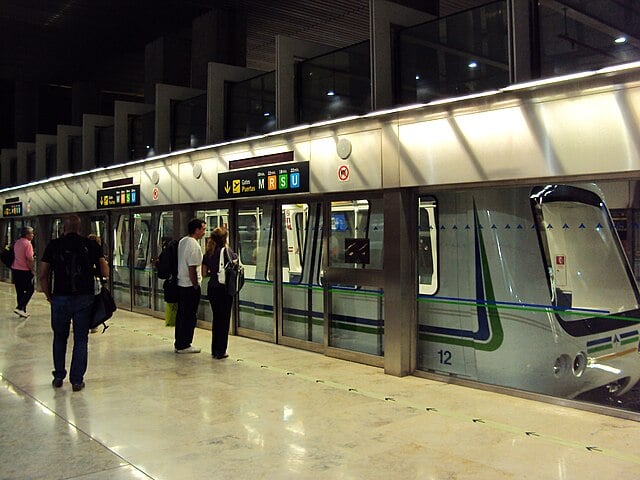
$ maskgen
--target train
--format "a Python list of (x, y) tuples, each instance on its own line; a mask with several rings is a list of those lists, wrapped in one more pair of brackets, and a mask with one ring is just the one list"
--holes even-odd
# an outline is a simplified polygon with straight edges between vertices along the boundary
[[(622, 397), (634, 390), (640, 379), (640, 297), (635, 257), (638, 216), (636, 185), (640, 172), (640, 64), (630, 64), (455, 98), (298, 127), (250, 138), (202, 147), (0, 190), (5, 214), (0, 221), (1, 239), (10, 244), (20, 226), (27, 224), (36, 228), (36, 253), (41, 252), (47, 241), (60, 235), (62, 215), (73, 212), (82, 215), (85, 231), (99, 235), (112, 268), (111, 285), (118, 307), (162, 317), (163, 313), (162, 283), (153, 266), (165, 240), (182, 236), (189, 218), (204, 218), (208, 234), (221, 224), (229, 229), (231, 245), (245, 266), (245, 286), (239, 294), (232, 320), (232, 333), (384, 368), (388, 374), (427, 376), (511, 389), (565, 399), (581, 399), (600, 391), (603, 397)], [(212, 311), (203, 296), (198, 313), (200, 327), (209, 327)], [(628, 213), (625, 231), (612, 216), (613, 210)], [(8, 271), (1, 269), (0, 279), (9, 280)]]

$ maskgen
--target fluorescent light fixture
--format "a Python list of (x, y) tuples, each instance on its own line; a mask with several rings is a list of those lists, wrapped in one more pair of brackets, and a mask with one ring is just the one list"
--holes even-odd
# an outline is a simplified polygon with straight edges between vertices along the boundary
[(270, 112), (264, 112), (263, 115), (265, 117), (269, 117), (271, 115)]

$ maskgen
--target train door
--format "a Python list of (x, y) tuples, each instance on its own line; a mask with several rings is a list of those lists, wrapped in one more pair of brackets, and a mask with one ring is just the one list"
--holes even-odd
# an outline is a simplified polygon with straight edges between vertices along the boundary
[(134, 212), (132, 215), (132, 243), (133, 291), (132, 306), (134, 310), (152, 310), (153, 301), (153, 287), (152, 240), (153, 236), (152, 217), (152, 212)]
[(236, 217), (237, 247), (240, 258), (245, 267), (245, 287), (239, 292), (238, 303), (238, 314), (236, 323), (237, 331), (240, 335), (271, 341), (275, 341), (276, 323), (274, 319), (275, 247), (274, 223), (274, 205), (269, 202), (253, 204), (243, 204), (239, 206)]
[[(174, 228), (174, 211), (161, 211), (157, 213), (157, 221), (153, 223), (157, 225), (155, 239), (155, 251), (154, 258), (157, 258), (161, 251), (163, 246), (167, 241), (178, 238)], [(164, 280), (158, 278), (156, 269), (152, 267), (152, 274), (153, 282), (155, 285), (154, 310), (157, 312), (164, 312), (164, 307), (163, 289), (162, 287)]]
[(383, 201), (381, 197), (361, 198), (330, 202), (325, 218), (327, 228), (327, 257), (323, 262), (323, 284), (325, 295), (325, 344), (327, 354), (378, 366), (384, 366), (384, 332), (383, 247), (384, 222), (383, 213)]
[(281, 205), (281, 286), (282, 324), (278, 330), (280, 334), (279, 343), (297, 345), (294, 339), (312, 343), (304, 346), (313, 350), (321, 350), (324, 346), (324, 290), (321, 282), (322, 260), (323, 216), (323, 202), (316, 202)]
[[(233, 231), (229, 222), (229, 208), (217, 208), (219, 209), (199, 210), (195, 211), (195, 218), (200, 218), (204, 220), (206, 224), (206, 232), (204, 237), (199, 241), (203, 253), (206, 252), (206, 244), (207, 240), (211, 235), (214, 229), (218, 227), (226, 227), (229, 232), (230, 237), (227, 239), (230, 245), (234, 245), (232, 236)], [(212, 320), (212, 310), (206, 296), (209, 278), (203, 278), (201, 289), (202, 294), (198, 309), (197, 318), (203, 320), (210, 327)]]
[(130, 310), (132, 306), (132, 297), (131, 292), (132, 278), (131, 263), (130, 261), (132, 245), (131, 238), (131, 221), (129, 212), (121, 211), (115, 211), (112, 215), (113, 220), (112, 227), (112, 270), (111, 274), (112, 280), (112, 291), (114, 299), (119, 307)]
[[(15, 235), (15, 220), (11, 219), (4, 219), (0, 224), (1, 229), (0, 234), (2, 235), (0, 248), (4, 248), (6, 245), (10, 245), (17, 239)], [(10, 276), (11, 272), (9, 268), (4, 265), (5, 264), (0, 263), (0, 280), (5, 281), (10, 281)]]

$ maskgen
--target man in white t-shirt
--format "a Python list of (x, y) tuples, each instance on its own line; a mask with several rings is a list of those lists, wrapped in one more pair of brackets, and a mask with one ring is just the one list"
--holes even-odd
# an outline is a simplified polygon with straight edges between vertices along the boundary
[(188, 235), (181, 239), (178, 246), (178, 273), (177, 277), (178, 291), (178, 307), (176, 317), (174, 352), (182, 354), (191, 353), (200, 353), (200, 349), (191, 345), (197, 320), (197, 311), (201, 294), (200, 286), (202, 278), (201, 269), (203, 254), (198, 240), (204, 237), (206, 230), (206, 223), (200, 219), (192, 219), (188, 224)]

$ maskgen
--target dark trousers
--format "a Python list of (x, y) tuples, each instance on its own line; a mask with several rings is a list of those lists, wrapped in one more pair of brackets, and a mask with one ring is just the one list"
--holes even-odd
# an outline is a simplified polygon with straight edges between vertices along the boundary
[(53, 296), (51, 303), (51, 326), (54, 333), (53, 344), (53, 353), (54, 369), (52, 373), (55, 378), (64, 379), (67, 373), (65, 360), (71, 323), (73, 323), (73, 346), (69, 377), (72, 384), (81, 384), (87, 369), (89, 325), (92, 311), (94, 297), (92, 293), (72, 296)]
[(175, 338), (174, 348), (181, 350), (190, 347), (193, 340), (194, 332), (197, 321), (197, 313), (200, 297), (200, 288), (186, 287), (178, 287), (178, 306), (176, 315)]
[(208, 298), (210, 302), (213, 314), (212, 331), (212, 345), (211, 350), (213, 356), (221, 356), (225, 354), (227, 350), (231, 311), (233, 304), (234, 297), (227, 295), (226, 288), (223, 284), (222, 286), (211, 286), (208, 290)]
[(34, 292), (34, 278), (33, 273), (29, 270), (18, 270), (12, 269), (13, 279), (15, 286), (17, 301), (17, 308), (26, 312), (26, 307)]

